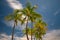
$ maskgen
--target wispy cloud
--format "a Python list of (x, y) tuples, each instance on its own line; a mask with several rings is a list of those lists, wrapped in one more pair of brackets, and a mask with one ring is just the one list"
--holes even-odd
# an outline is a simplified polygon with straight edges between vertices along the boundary
[(23, 8), (21, 3), (17, 0), (6, 0), (11, 8), (16, 9), (22, 9)]
[(56, 24), (52, 22), (50, 25), (53, 26)]
[[(18, 30), (22, 30), (26, 28), (26, 20), (25, 23), (22, 25), (21, 26), (21, 21), (17, 21), (17, 26), (15, 28)], [(4, 20), (3, 22), (9, 27), (14, 27), (14, 20), (8, 21)], [(25, 17), (23, 14), (21, 19), (24, 19)], [(29, 21), (28, 20), (29, 23), (28, 24), (31, 22)], [(26, 17), (26, 19), (27, 19), (27, 18)]]
[(59, 15), (60, 10), (60, 9), (58, 10), (54, 13), (55, 17), (58, 13)]
[[(22, 22), (18, 21), (17, 26), (14, 28), (18, 30), (23, 30), (26, 26), (26, 24), (21, 25), (21, 23)], [(14, 21), (12, 20), (10, 21), (4, 21), (5, 24), (9, 27), (13, 27), (14, 25)]]
[(60, 30), (54, 30), (50, 31), (45, 35), (43, 40), (60, 40)]

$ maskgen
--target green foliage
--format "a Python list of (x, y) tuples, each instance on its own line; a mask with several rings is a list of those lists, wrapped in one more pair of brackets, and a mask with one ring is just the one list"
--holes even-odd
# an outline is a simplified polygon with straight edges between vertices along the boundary
[[(25, 30), (24, 31), (25, 33), (27, 29), (29, 35), (35, 35), (36, 38), (40, 38), (41, 37), (45, 34), (46, 34), (46, 30), (45, 26), (47, 26), (45, 22), (41, 20), (42, 18), (42, 17), (39, 13), (35, 12), (35, 9), (38, 7), (36, 5), (32, 7), (30, 3), (27, 3), (26, 7), (22, 10), (22, 12), (27, 18), (28, 16), (28, 20), (32, 22), (34, 22), (34, 28), (28, 28)], [(31, 32), (32, 29), (32, 34)], [(36, 23), (36, 21), (37, 21), (37, 22)]]
[[(15, 11), (11, 14), (10, 14), (4, 18), (9, 21), (14, 20), (14, 21), (17, 26), (18, 21), (22, 22), (21, 23), (21, 25), (25, 23), (27, 20), (34, 23), (33, 26), (34, 24), (33, 28), (29, 28), (28, 25), (27, 28), (23, 30), (23, 31), (26, 35), (26, 30), (28, 33), (27, 34), (32, 35), (34, 35), (37, 39), (42, 37), (42, 36), (46, 34), (46, 30), (47, 30), (46, 26), (47, 26), (46, 22), (43, 21), (42, 18), (41, 14), (40, 14), (36, 12), (35, 11), (36, 7), (37, 9), (37, 5), (32, 6), (29, 1), (26, 6), (26, 7), (21, 10), (16, 10), (18, 9), (14, 10)], [(24, 14), (25, 18), (22, 17)], [(25, 24), (27, 25), (29, 24)], [(23, 18), (23, 19), (22, 20), (22, 18)], [(32, 32), (31, 33), (31, 31), (32, 31)]]
[(14, 25), (12, 31), (12, 40), (14, 40), (14, 31), (16, 24), (17, 26), (18, 20), (21, 21), (22, 14), (18, 14), (19, 10), (14, 10), (14, 12), (13, 13), (8, 15), (8, 16), (5, 17), (5, 20), (9, 21), (13, 20), (14, 21)]
[(46, 29), (47, 24), (43, 21), (42, 20), (38, 20), (34, 26), (35, 30), (35, 36), (37, 39), (45, 35), (46, 33), (47, 27)]
[(22, 13), (18, 14), (19, 10), (14, 10), (14, 12), (13, 13), (8, 15), (8, 16), (5, 17), (5, 20), (9, 21), (14, 20), (14, 21), (16, 24), (17, 26), (17, 21), (20, 20), (18, 21), (22, 21), (21, 18), (22, 18), (22, 14), (20, 14)]

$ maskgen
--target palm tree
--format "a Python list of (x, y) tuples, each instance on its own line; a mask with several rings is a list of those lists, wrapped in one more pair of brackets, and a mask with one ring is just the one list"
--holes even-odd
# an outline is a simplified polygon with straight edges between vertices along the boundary
[(13, 20), (14, 21), (14, 25), (12, 31), (12, 39), (11, 40), (15, 39), (14, 38), (14, 30), (16, 25), (17, 27), (18, 20), (21, 21), (21, 19), (20, 19), (22, 15), (23, 14), (18, 14), (19, 10), (15, 9), (17, 10), (14, 10), (13, 14), (11, 14), (5, 17), (6, 20), (9, 21)]
[[(44, 26), (48, 26), (47, 25), (44, 21), (40, 20), (39, 20), (34, 24), (34, 28), (32, 29), (30, 27), (27, 28), (29, 36), (30, 35), (36, 36), (35, 37), (34, 40), (36, 38), (36, 40), (37, 40), (37, 39), (42, 40), (42, 35), (43, 37), (46, 33), (47, 28)], [(23, 30), (25, 34), (26, 31), (27, 30)], [(32, 35), (31, 33), (31, 29), (32, 31)]]
[[(24, 20), (26, 20), (27, 21), (27, 23), (26, 23), (26, 35), (27, 35), (27, 39), (30, 40), (28, 39), (28, 31), (27, 31), (28, 21), (31, 21), (31, 23), (35, 22), (36, 19), (41, 18), (42, 16), (36, 12), (35, 12), (35, 10), (38, 7), (35, 5), (32, 7), (29, 1), (26, 6), (23, 10), (20, 10), (26, 16)], [(32, 40), (32, 30), (31, 30), (31, 40)], [(26, 19), (27, 19), (27, 20)], [(32, 29), (32, 28), (31, 28)]]
[(41, 20), (37, 20), (39, 21), (34, 25), (36, 33), (35, 31), (35, 37), (38, 38), (40, 39), (38, 40), (42, 40), (42, 36), (46, 34), (46, 29), (48, 28), (44, 27), (48, 25), (43, 21)]
[(28, 2), (28, 7), (30, 14), (29, 18), (30, 16), (29, 20), (30, 20), (32, 25), (31, 26), (31, 40), (32, 40), (32, 34), (33, 36), (32, 32), (33, 26), (33, 22), (35, 22), (35, 20), (42, 17), (41, 15), (34, 11), (37, 7), (35, 4), (32, 8), (31, 5), (30, 6)]
[[(20, 10), (20, 12), (21, 12), (26, 16), (24, 20), (25, 20), (27, 21), (26, 26), (26, 35), (28, 40), (29, 40), (28, 35), (27, 27), (28, 25), (28, 21), (31, 21), (33, 23), (36, 19), (37, 18), (41, 18), (42, 16), (36, 12), (35, 11), (35, 10), (37, 6), (35, 5), (32, 7), (30, 3), (28, 2), (26, 6), (23, 10)], [(32, 40), (32, 29), (31, 31), (31, 40)], [(26, 19), (27, 19), (28, 20), (26, 20)]]

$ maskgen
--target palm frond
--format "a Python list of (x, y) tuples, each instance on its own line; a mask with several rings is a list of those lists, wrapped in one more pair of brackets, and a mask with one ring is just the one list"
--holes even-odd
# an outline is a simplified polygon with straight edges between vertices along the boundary
[(12, 12), (15, 14), (16, 14), (21, 10), (16, 9)]
[(5, 17), (5, 20), (9, 21), (14, 19), (14, 16), (13, 15), (9, 15)]
[(35, 12), (32, 12), (32, 16), (33, 15), (38, 18), (42, 18), (43, 17), (39, 14)]

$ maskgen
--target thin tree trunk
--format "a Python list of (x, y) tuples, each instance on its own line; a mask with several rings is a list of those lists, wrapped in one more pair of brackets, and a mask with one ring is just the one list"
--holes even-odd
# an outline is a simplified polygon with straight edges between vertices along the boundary
[(14, 35), (15, 23), (14, 24), (12, 31), (12, 40), (14, 39)]
[(33, 39), (32, 36), (34, 34), (32, 34), (33, 22), (31, 22), (32, 26), (31, 24), (31, 40)]
[(31, 29), (31, 40), (32, 40), (32, 27)]
[(39, 40), (41, 40), (41, 37), (39, 32)]
[(40, 37), (40, 33), (39, 36), (39, 40), (42, 39)]
[(27, 29), (28, 25), (28, 21), (27, 19), (26, 28), (26, 34), (27, 40), (29, 40), (28, 35), (28, 30)]
[(40, 38), (38, 39), (40, 40)]
[(31, 40), (32, 40), (32, 27), (31, 29)]

